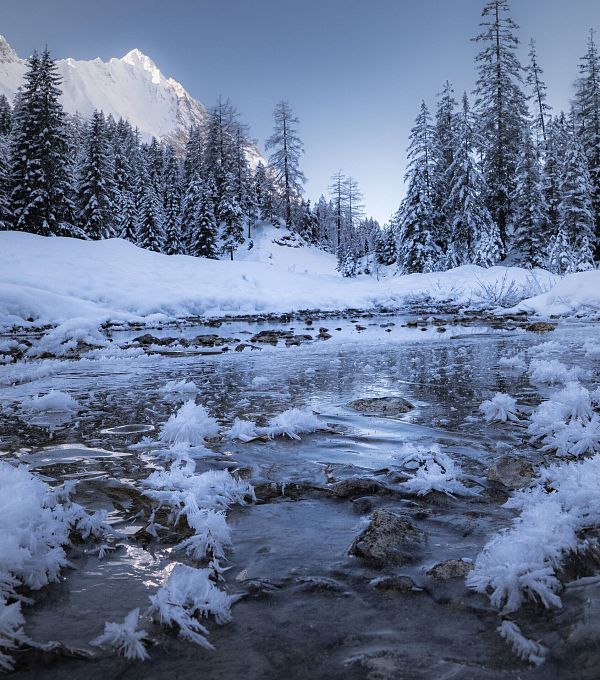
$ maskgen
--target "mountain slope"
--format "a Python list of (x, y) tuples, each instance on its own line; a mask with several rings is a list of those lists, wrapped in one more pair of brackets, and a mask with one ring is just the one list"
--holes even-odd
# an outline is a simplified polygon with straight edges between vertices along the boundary
[[(98, 58), (90, 61), (70, 59), (58, 60), (57, 66), (62, 79), (62, 103), (67, 112), (89, 116), (96, 108), (116, 118), (122, 117), (138, 128), (144, 139), (148, 140), (154, 137), (171, 142), (179, 151), (183, 150), (191, 126), (201, 124), (206, 120), (207, 112), (205, 106), (190, 95), (181, 84), (171, 78), (166, 78), (151, 59), (135, 48), (121, 58), (112, 58), (107, 63)], [(0, 36), (0, 94), (5, 94), (11, 101), (22, 82), (27, 63), (16, 54), (4, 37)], [(252, 149), (248, 159), (255, 165), (262, 157), (257, 149)]]

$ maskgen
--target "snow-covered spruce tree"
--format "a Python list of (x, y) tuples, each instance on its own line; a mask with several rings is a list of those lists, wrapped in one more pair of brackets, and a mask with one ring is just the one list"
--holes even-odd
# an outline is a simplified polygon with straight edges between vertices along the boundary
[(270, 167), (280, 188), (283, 205), (283, 217), (287, 227), (293, 227), (293, 206), (301, 198), (303, 191), (303, 185), (306, 180), (304, 175), (300, 169), (300, 158), (303, 152), (303, 145), (298, 134), (297, 126), (299, 122), (287, 101), (280, 101), (276, 106), (273, 113), (274, 121), (274, 131), (266, 143), (266, 148), (272, 150), (269, 160)]
[(118, 237), (129, 241), (133, 243), (137, 243), (137, 232), (138, 220), (133, 193), (127, 190), (122, 190), (117, 197), (117, 202), (115, 207), (116, 211), (116, 225), (115, 232)]
[(11, 202), (14, 228), (42, 235), (56, 235), (85, 237), (84, 233), (74, 225), (74, 207), (69, 195), (70, 185), (68, 147), (65, 130), (65, 116), (59, 100), (61, 79), (47, 49), (40, 56), (36, 53), (28, 60), (24, 86), (17, 99), (13, 114), (11, 148), (12, 165), (11, 172)]
[(259, 161), (256, 168), (254, 176), (254, 191), (258, 216), (259, 220), (271, 222), (274, 226), (278, 224), (278, 219), (275, 208), (275, 190), (272, 178), (269, 175), (263, 163)]
[(593, 30), (590, 30), (587, 50), (580, 64), (574, 104), (574, 108), (576, 115), (576, 123), (580, 139), (587, 161), (592, 187), (592, 208), (595, 226), (596, 256), (600, 258), (600, 57)]
[(547, 102), (547, 87), (543, 79), (543, 71), (539, 64), (534, 38), (530, 42), (529, 59), (529, 63), (526, 70), (527, 71), (526, 80), (529, 92), (529, 97), (533, 114), (533, 127), (536, 137), (536, 143), (544, 148), (547, 138), (547, 127), (552, 107)]
[(190, 255), (194, 254), (195, 246), (194, 242), (196, 227), (198, 220), (198, 213), (202, 195), (205, 190), (205, 185), (197, 172), (191, 175), (182, 197), (182, 206), (180, 223), (181, 235), (183, 246), (183, 252)]
[(559, 273), (563, 273), (586, 270), (593, 267), (593, 255), (595, 243), (594, 220), (592, 205), (592, 183), (585, 154), (577, 135), (573, 131), (569, 136), (560, 184), (560, 195), (558, 232), (550, 254), (550, 263), (553, 270)]
[(529, 131), (525, 131), (522, 138), (522, 145), (516, 170), (515, 189), (511, 198), (513, 206), (512, 217), (512, 252), (515, 262), (526, 267), (541, 267), (545, 265), (550, 238), (546, 230), (548, 224), (546, 203), (543, 189), (539, 159), (532, 136)]
[(397, 234), (397, 226), (395, 222), (393, 218), (382, 230), (377, 245), (377, 258), (380, 265), (392, 265), (398, 260), (397, 249), (397, 243), (398, 239)]
[(544, 161), (542, 169), (542, 181), (544, 197), (546, 208), (546, 221), (543, 227), (543, 231), (546, 235), (548, 240), (545, 256), (545, 267), (549, 266), (547, 262), (550, 247), (553, 248), (558, 231), (561, 178), (569, 133), (567, 127), (567, 123), (564, 113), (549, 120), (546, 130), (546, 142), (544, 146)]
[(446, 183), (448, 187), (448, 194), (444, 209), (450, 234), (447, 256), (448, 266), (455, 267), (472, 263), (484, 266), (493, 266), (500, 258), (501, 245), (497, 228), (485, 204), (486, 186), (474, 153), (477, 143), (477, 123), (470, 109), (467, 94), (464, 92), (461, 111), (456, 117), (454, 140), (453, 161), (447, 173)]
[(195, 218), (195, 222), (190, 233), (190, 240), (189, 253), (194, 256), (215, 259), (218, 257), (217, 245), (217, 223), (215, 215), (214, 202), (214, 195), (215, 191), (214, 186), (211, 186), (212, 180), (208, 179), (207, 182), (199, 182), (198, 187), (198, 200), (194, 210)]
[(163, 200), (165, 227), (165, 233), (164, 252), (169, 255), (180, 254), (184, 252), (181, 230), (181, 202), (182, 198), (180, 169), (175, 150), (171, 145), (167, 145), (164, 152), (163, 180), (164, 184), (163, 191)]
[(219, 97), (216, 105), (210, 109), (208, 117), (203, 134), (203, 151), (200, 178), (205, 181), (210, 177), (214, 180), (216, 194), (215, 199), (215, 207), (218, 222), (220, 218), (219, 211), (221, 203), (239, 202), (236, 183), (231, 179), (235, 177), (234, 165), (236, 132), (239, 125), (239, 114), (229, 100)]
[(202, 129), (198, 126), (191, 126), (188, 139), (186, 146), (183, 164), (183, 176), (182, 180), (184, 188), (188, 186), (191, 180), (194, 175), (202, 176), (203, 149), (202, 134)]
[[(338, 212), (340, 202), (342, 216), (340, 234), (340, 239), (337, 250), (338, 270), (348, 276), (358, 273), (359, 266), (358, 262), (362, 255), (361, 246), (357, 241), (357, 227), (360, 221), (364, 216), (364, 206), (362, 202), (363, 197), (357, 181), (352, 177), (344, 176), (341, 185), (341, 192), (336, 198), (338, 205)], [(339, 176), (335, 181), (339, 183)]]
[(86, 132), (83, 152), (78, 170), (77, 201), (78, 212), (77, 216), (79, 225), (90, 239), (96, 240), (115, 236), (114, 211), (115, 187), (114, 180), (114, 169), (111, 146), (108, 138), (105, 119), (102, 113), (95, 110), (88, 123)]
[(12, 111), (11, 106), (5, 94), (1, 94), (0, 97), (0, 135), (5, 137), (10, 134), (12, 126)]
[(526, 98), (522, 88), (522, 67), (517, 57), (518, 40), (515, 34), (518, 27), (510, 16), (508, 0), (487, 0), (482, 11), (482, 31), (474, 40), (483, 44), (483, 48), (476, 58), (478, 77), (475, 93), (476, 97), (475, 107), (480, 126), (482, 166), (487, 188), (487, 206), (499, 230), (502, 246), (502, 257), (507, 253), (508, 245), (507, 227), (511, 222), (512, 205), (511, 200), (514, 190), (514, 177), (518, 161), (522, 132), (525, 125), (527, 110)]
[(147, 181), (141, 200), (140, 208), (137, 217), (137, 242), (140, 247), (157, 252), (163, 252), (164, 234), (164, 214), (160, 198), (157, 194), (156, 189), (152, 182)]
[(333, 252), (335, 247), (335, 226), (333, 216), (334, 212), (332, 204), (322, 194), (315, 205), (313, 211), (317, 232), (317, 242), (320, 247), (329, 252)]
[(429, 272), (439, 269), (442, 255), (435, 237), (435, 211), (433, 203), (433, 178), (435, 174), (434, 131), (427, 106), (423, 100), (414, 126), (411, 131), (408, 153), (408, 169), (405, 177), (408, 187), (406, 195), (401, 204), (396, 217), (399, 226), (398, 241), (398, 268), (403, 273)]
[(222, 248), (224, 253), (229, 254), (231, 260), (234, 260), (234, 252), (244, 240), (244, 236), (243, 217), (242, 210), (237, 200), (235, 189), (235, 177), (230, 171), (226, 176), (220, 205), (218, 210), (221, 227), (221, 234)]
[(449, 170), (453, 162), (455, 141), (455, 119), (457, 103), (454, 97), (454, 90), (450, 82), (446, 81), (439, 96), (435, 119), (435, 128), (437, 155), (436, 162), (435, 179), (433, 183), (434, 193), (433, 200), (437, 225), (436, 231), (440, 247), (445, 252), (449, 246), (450, 232), (448, 221), (448, 217), (445, 212), (445, 206), (450, 188), (448, 184), (449, 176)]

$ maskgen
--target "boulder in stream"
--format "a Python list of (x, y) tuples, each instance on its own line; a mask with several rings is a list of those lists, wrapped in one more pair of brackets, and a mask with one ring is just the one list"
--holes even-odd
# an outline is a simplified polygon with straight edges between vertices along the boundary
[(384, 397), (363, 398), (351, 401), (346, 406), (366, 415), (392, 417), (406, 413), (414, 409), (414, 405), (402, 397), (398, 396), (388, 396)]

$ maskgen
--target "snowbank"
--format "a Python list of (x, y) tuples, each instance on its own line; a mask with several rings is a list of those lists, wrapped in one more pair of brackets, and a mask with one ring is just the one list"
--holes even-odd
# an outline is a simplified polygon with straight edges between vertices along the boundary
[(600, 270), (595, 270), (572, 274), (557, 282), (548, 292), (523, 301), (517, 305), (516, 310), (544, 316), (554, 315), (565, 316), (581, 313), (600, 313)]
[[(428, 298), (433, 301), (494, 306), (503, 292), (548, 289), (555, 278), (547, 272), (536, 270), (534, 286), (531, 272), (518, 268), (465, 266), (441, 273), (388, 276), (379, 281), (368, 275), (346, 280), (335, 273), (335, 257), (314, 248), (287, 247), (273, 241), (273, 232), (285, 236), (286, 230), (269, 230), (265, 228), (255, 247), (238, 255), (238, 261), (217, 261), (181, 256), (168, 256), (141, 249), (124, 240), (84, 241), (66, 238), (49, 238), (18, 232), (0, 232), (0, 324), (55, 324), (78, 317), (78, 328), (85, 329), (84, 320), (126, 320), (168, 317), (239, 315), (269, 312), (280, 313), (303, 309), (341, 310), (346, 308), (401, 307), (410, 300)], [(588, 303), (595, 294), (600, 308), (599, 278), (588, 285)], [(76, 342), (90, 340), (82, 331), (69, 338)], [(580, 283), (574, 292), (583, 296)], [(593, 273), (573, 276), (592, 277)]]

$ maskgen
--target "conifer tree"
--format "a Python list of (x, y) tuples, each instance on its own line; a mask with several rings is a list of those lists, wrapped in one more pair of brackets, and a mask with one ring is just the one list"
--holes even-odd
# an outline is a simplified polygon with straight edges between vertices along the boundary
[(300, 168), (300, 159), (303, 152), (303, 145), (298, 134), (297, 127), (299, 120), (294, 114), (287, 101), (279, 101), (274, 110), (274, 131), (271, 137), (266, 141), (266, 148), (272, 150), (269, 162), (280, 189), (283, 203), (283, 216), (288, 227), (292, 227), (293, 205), (301, 198), (305, 177)]
[(217, 259), (217, 223), (215, 215), (214, 202), (214, 198), (215, 188), (210, 186), (211, 179), (206, 181), (208, 182), (199, 184), (199, 198), (195, 214), (195, 223), (192, 231), (190, 253), (198, 257), (204, 257), (213, 259)]
[(138, 218), (135, 206), (134, 197), (130, 191), (124, 190), (118, 194), (116, 206), (116, 227), (115, 232), (118, 237), (129, 241), (133, 243), (137, 243), (137, 236)]
[(545, 263), (545, 254), (548, 250), (549, 238), (545, 230), (547, 223), (547, 214), (538, 156), (531, 134), (528, 130), (523, 136), (519, 160), (516, 170), (515, 189), (512, 197), (513, 207), (512, 219), (513, 223), (512, 249), (517, 263), (526, 267), (543, 267)]
[(226, 177), (220, 205), (218, 211), (222, 229), (221, 234), (223, 252), (229, 254), (231, 260), (234, 260), (234, 252), (244, 240), (243, 217), (241, 208), (237, 200), (235, 189), (235, 179), (232, 173), (227, 173)]
[(157, 252), (162, 252), (164, 240), (164, 216), (162, 206), (154, 184), (149, 181), (145, 186), (142, 197), (141, 204), (137, 219), (137, 242), (140, 247)]
[(515, 33), (518, 27), (510, 16), (508, 0), (487, 0), (482, 11), (482, 32), (474, 40), (483, 43), (483, 48), (476, 58), (478, 73), (475, 108), (478, 115), (480, 126), (481, 152), (483, 159), (483, 171), (488, 190), (487, 206), (499, 230), (504, 255), (507, 249), (507, 227), (511, 222), (512, 211), (511, 198), (514, 192), (514, 177), (519, 155), (521, 140), (527, 113), (526, 99), (522, 89), (522, 67), (517, 57), (518, 39)]
[(68, 146), (65, 131), (65, 116), (59, 100), (61, 79), (47, 49), (39, 57), (36, 52), (28, 61), (24, 78), (25, 82), (14, 111), (11, 150), (12, 164), (11, 183), (12, 187), (11, 202), (15, 229), (29, 231), (42, 235), (73, 235), (84, 237), (83, 232), (74, 226), (74, 207), (69, 198), (69, 169)]
[[(600, 244), (600, 56), (595, 39), (594, 31), (590, 30), (587, 49), (586, 53), (581, 61), (579, 69), (580, 73), (575, 98), (575, 108), (580, 140), (587, 160), (592, 187), (592, 208), (595, 225), (595, 237), (597, 244)], [(596, 254), (600, 258), (600, 249)]]
[(163, 180), (163, 201), (165, 225), (165, 233), (164, 252), (170, 255), (183, 253), (184, 249), (182, 240), (181, 227), (181, 184), (179, 167), (174, 148), (168, 144), (164, 153)]
[(457, 101), (454, 97), (454, 90), (450, 82), (446, 81), (439, 97), (435, 119), (435, 146), (437, 153), (435, 173), (435, 178), (433, 184), (433, 199), (435, 214), (437, 238), (440, 246), (444, 252), (448, 248), (450, 237), (448, 221), (448, 217), (445, 213), (445, 206), (449, 191), (448, 181), (450, 167), (453, 163), (455, 140), (456, 114)]
[(10, 134), (12, 126), (12, 111), (11, 106), (6, 96), (3, 93), (0, 97), (0, 136), (6, 137)]
[(84, 149), (79, 170), (79, 178), (77, 194), (78, 214), (78, 223), (90, 239), (98, 240), (104, 238), (109, 238), (115, 235), (115, 227), (113, 218), (114, 210), (115, 187), (114, 182), (114, 168), (110, 144), (108, 139), (105, 119), (101, 112), (95, 111), (92, 115), (86, 132)]
[(594, 220), (592, 205), (592, 183), (585, 154), (576, 134), (569, 134), (560, 187), (559, 221), (558, 232), (550, 258), (553, 269), (559, 273), (564, 273), (593, 268), (593, 250), (595, 245)]
[(461, 112), (457, 115), (453, 149), (453, 160), (448, 171), (446, 181), (448, 193), (444, 208), (449, 231), (449, 242), (447, 256), (447, 266), (454, 267), (472, 263), (487, 266), (495, 264), (499, 259), (501, 246), (497, 229), (485, 203), (486, 186), (474, 153), (477, 142), (477, 124), (470, 110), (467, 94), (464, 92)]
[(405, 180), (408, 184), (407, 193), (401, 204), (396, 218), (399, 225), (398, 265), (401, 273), (429, 272), (439, 269), (442, 255), (435, 237), (435, 214), (433, 202), (433, 179), (435, 172), (434, 133), (426, 102), (422, 102), (419, 114), (411, 131), (408, 153), (409, 162)]
[(530, 42), (529, 59), (526, 81), (528, 86), (530, 99), (534, 113), (533, 118), (533, 128), (536, 133), (538, 144), (541, 140), (545, 145), (547, 138), (547, 124), (550, 114), (551, 108), (547, 101), (547, 87), (543, 79), (543, 71), (539, 65), (535, 42), (532, 38)]

